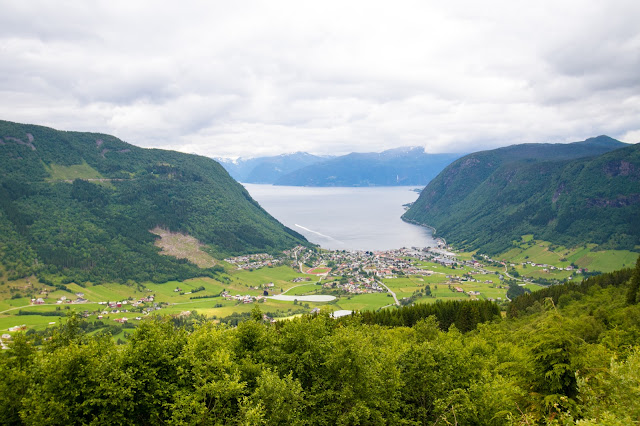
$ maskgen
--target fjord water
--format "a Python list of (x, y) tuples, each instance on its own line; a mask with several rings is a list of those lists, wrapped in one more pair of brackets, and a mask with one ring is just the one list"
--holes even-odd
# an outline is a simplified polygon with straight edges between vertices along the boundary
[(343, 250), (385, 250), (416, 246), (421, 247), (434, 246), (435, 242), (430, 229), (401, 221), (401, 216), (404, 212), (404, 204), (414, 202), (418, 196), (413, 187), (380, 187), (358, 188), (336, 187), (297, 187), (251, 184), (243, 184), (255, 200), (268, 212), (285, 225), (305, 236), (308, 240), (328, 249)]

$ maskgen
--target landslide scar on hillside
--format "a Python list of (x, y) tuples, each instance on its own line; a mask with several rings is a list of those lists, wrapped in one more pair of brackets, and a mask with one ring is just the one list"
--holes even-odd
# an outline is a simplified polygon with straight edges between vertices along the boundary
[(156, 240), (155, 245), (162, 249), (160, 254), (188, 260), (201, 268), (206, 268), (213, 267), (216, 263), (214, 258), (202, 250), (203, 245), (195, 238), (186, 234), (174, 233), (159, 227), (157, 227), (149, 231), (154, 234), (160, 236), (160, 239)]

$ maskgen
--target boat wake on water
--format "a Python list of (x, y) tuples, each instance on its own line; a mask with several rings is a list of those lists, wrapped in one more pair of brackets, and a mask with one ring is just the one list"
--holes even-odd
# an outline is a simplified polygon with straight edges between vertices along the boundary
[(298, 224), (295, 224), (295, 226), (300, 228), (304, 230), (312, 233), (327, 239), (341, 243), (343, 243), (342, 242), (332, 237), (321, 233), (310, 229), (305, 227)]

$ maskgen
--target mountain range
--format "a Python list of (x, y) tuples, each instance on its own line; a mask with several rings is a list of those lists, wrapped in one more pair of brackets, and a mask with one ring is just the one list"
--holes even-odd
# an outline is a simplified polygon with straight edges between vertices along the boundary
[[(156, 149), (142, 149), (105, 134), (57, 131), (46, 127), (0, 121), (0, 274), (12, 278), (37, 274), (42, 281), (57, 275), (76, 282), (168, 280), (215, 274), (215, 267), (198, 267), (189, 261), (159, 254), (157, 229), (194, 237), (203, 251), (215, 257), (256, 252), (276, 252), (307, 242), (301, 235), (279, 223), (258, 205), (243, 188), (215, 161), (206, 157)], [(403, 219), (436, 228), (438, 234), (456, 245), (493, 254), (503, 252), (524, 234), (562, 245), (597, 244), (604, 248), (640, 249), (640, 145), (629, 145), (604, 136), (570, 144), (525, 144), (474, 153), (455, 160), (456, 154), (426, 154), (422, 148), (404, 148), (369, 154), (356, 153), (328, 159), (300, 153), (238, 163), (238, 169), (256, 181), (292, 185), (337, 186), (415, 185), (431, 180)]]
[(8, 277), (18, 277), (33, 274), (61, 274), (77, 282), (127, 281), (163, 281), (211, 274), (213, 270), (204, 270), (183, 259), (159, 255), (160, 248), (153, 246), (159, 237), (149, 231), (159, 228), (197, 238), (205, 252), (218, 255), (279, 251), (307, 242), (301, 235), (281, 224), (260, 207), (242, 186), (232, 179), (218, 163), (205, 157), (163, 150), (139, 148), (106, 134), (57, 131), (46, 127), (0, 121), (0, 263)]
[(469, 154), (452, 163), (427, 185), (418, 199), (403, 216), (406, 221), (430, 226), (436, 229), (438, 235), (459, 246), (494, 254), (504, 252), (523, 235), (533, 234), (535, 238), (571, 246), (588, 243), (599, 244), (602, 248), (638, 250), (640, 243), (640, 144), (628, 145), (605, 135), (569, 144), (523, 144)]
[(240, 182), (246, 183), (267, 184), (273, 184), (281, 177), (300, 168), (324, 161), (333, 157), (322, 157), (303, 152), (295, 152), (297, 153), (284, 154), (276, 156), (260, 157), (253, 158), (232, 160), (223, 158), (215, 158), (228, 172), (233, 178)]
[(233, 161), (218, 159), (234, 178), (244, 183), (264, 183), (291, 186), (335, 187), (398, 186), (425, 185), (445, 167), (463, 154), (427, 154), (421, 147), (404, 147), (376, 153), (355, 153), (334, 157), (320, 157), (305, 153), (286, 154), (275, 157), (264, 157)]

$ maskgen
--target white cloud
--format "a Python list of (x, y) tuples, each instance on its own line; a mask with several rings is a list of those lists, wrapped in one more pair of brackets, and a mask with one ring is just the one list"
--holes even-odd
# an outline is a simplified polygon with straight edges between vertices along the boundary
[(136, 145), (170, 148), (212, 156), (265, 155), (304, 150), (318, 154), (381, 150), (401, 146), (422, 145), (430, 152), (463, 152), (522, 142), (572, 141), (601, 134), (633, 139), (640, 128), (640, 80), (636, 71), (640, 68), (640, 6), (632, 1), (496, 1), (477, 2), (455, 1), (437, 6), (419, 1), (300, 2), (296, 1), (183, 2), (163, 5), (148, 1), (39, 1), (19, 2), (0, 0), (0, 118), (46, 125), (67, 130), (89, 130), (110, 133)]
[(640, 143), (640, 129), (635, 129), (637, 130), (631, 130), (626, 132), (622, 135), (620, 136), (620, 140), (629, 143)]

